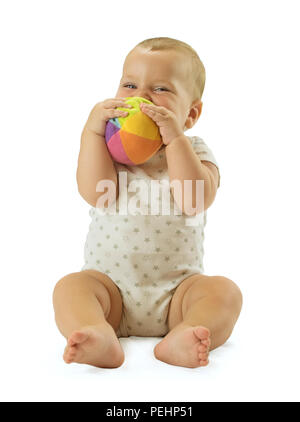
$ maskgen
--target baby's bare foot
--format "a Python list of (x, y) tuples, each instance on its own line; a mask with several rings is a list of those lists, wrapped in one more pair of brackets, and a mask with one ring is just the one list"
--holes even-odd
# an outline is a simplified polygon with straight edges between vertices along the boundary
[(206, 366), (208, 363), (208, 358), (210, 342), (210, 332), (206, 327), (200, 326), (192, 326), (182, 323), (169, 332), (162, 341), (157, 344), (154, 349), (154, 353), (156, 358), (162, 361), (173, 365), (191, 368), (202, 366)]
[(104, 368), (104, 367), (113, 368), (121, 366), (124, 361), (124, 352), (116, 335), (114, 330), (109, 323), (105, 322), (98, 325), (92, 326), (87, 326), (75, 331), (69, 336), (64, 353), (63, 358), (66, 363), (70, 363), (74, 362), (78, 363), (82, 363)]

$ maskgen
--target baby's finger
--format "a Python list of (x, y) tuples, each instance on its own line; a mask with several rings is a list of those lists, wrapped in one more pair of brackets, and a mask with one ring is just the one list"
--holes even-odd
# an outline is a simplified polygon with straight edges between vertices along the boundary
[(111, 109), (105, 109), (104, 112), (104, 117), (106, 121), (112, 118), (121, 117), (126, 117), (128, 113), (127, 111), (120, 110), (109, 108)]
[(106, 100), (104, 104), (104, 108), (108, 109), (111, 108), (123, 107), (124, 108), (131, 108), (133, 107), (129, 104), (125, 103), (125, 101), (120, 99), (113, 99), (109, 100)]
[(124, 116), (128, 115), (128, 112), (124, 110), (113, 109), (113, 110), (110, 111), (115, 115), (113, 116)]
[(156, 114), (158, 116), (167, 116), (167, 114), (165, 110), (163, 108), (155, 106), (155, 108), (153, 105), (147, 104), (142, 103), (140, 106), (141, 109), (144, 113), (152, 115)]
[(121, 107), (132, 108), (132, 105), (127, 103), (123, 100), (122, 102), (122, 100), (115, 103), (117, 104), (115, 106)]

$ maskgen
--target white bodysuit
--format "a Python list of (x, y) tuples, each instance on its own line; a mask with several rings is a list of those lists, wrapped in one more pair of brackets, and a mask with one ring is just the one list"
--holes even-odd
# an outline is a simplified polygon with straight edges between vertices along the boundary
[[(101, 214), (97, 208), (93, 207), (88, 211), (92, 219), (86, 240), (84, 252), (85, 263), (81, 270), (93, 269), (106, 274), (118, 287), (123, 300), (122, 319), (117, 333), (118, 337), (139, 336), (164, 336), (168, 331), (167, 320), (169, 304), (177, 286), (186, 278), (196, 273), (203, 273), (203, 253), (204, 227), (206, 223), (206, 211), (192, 217), (182, 213), (177, 206), (170, 191), (169, 177), (164, 147), (145, 163), (137, 166), (131, 166), (113, 162), (119, 177), (121, 171), (127, 179), (127, 188), (119, 189), (119, 197), (111, 207), (101, 209)], [(191, 135), (190, 139), (193, 149), (200, 159), (212, 162), (219, 168), (214, 155), (201, 138)], [(150, 194), (153, 180), (160, 180), (160, 194), (156, 196), (160, 207), (158, 215), (151, 215), (151, 207)], [(162, 203), (165, 199), (170, 205), (169, 216), (162, 212)], [(137, 184), (130, 190), (128, 186), (135, 179)], [(128, 210), (125, 214), (121, 204), (126, 203)]]

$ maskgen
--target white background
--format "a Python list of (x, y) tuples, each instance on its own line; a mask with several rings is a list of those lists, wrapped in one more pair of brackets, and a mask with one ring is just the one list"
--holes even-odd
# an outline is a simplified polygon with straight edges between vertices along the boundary
[[(298, 1), (169, 0), (93, 1), (12, 1), (0, 2), (1, 76), (0, 82), (1, 262), (0, 400), (8, 401), (299, 401), (299, 233), (299, 76), (300, 74)], [(197, 51), (206, 68), (207, 78), (203, 101), (203, 113), (195, 127), (185, 133), (202, 137), (213, 152), (220, 166), (221, 184), (215, 201), (209, 210), (205, 236), (204, 270), (207, 275), (222, 275), (232, 279), (240, 286), (244, 296), (243, 309), (232, 336), (225, 345), (211, 352), (211, 363), (205, 368), (189, 369), (167, 365), (154, 359), (152, 350), (158, 338), (137, 338), (121, 339), (126, 355), (126, 362), (118, 369), (100, 369), (78, 364), (66, 365), (62, 359), (65, 341), (55, 326), (51, 295), (55, 284), (63, 275), (80, 270), (83, 264), (83, 248), (90, 220), (89, 205), (79, 196), (75, 178), (81, 131), (91, 109), (97, 102), (115, 96), (126, 54), (141, 40), (159, 36), (173, 37), (188, 43)]]

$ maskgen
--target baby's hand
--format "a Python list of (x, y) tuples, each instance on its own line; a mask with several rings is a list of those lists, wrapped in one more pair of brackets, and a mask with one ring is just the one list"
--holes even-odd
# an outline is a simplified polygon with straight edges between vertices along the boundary
[(125, 103), (125, 99), (121, 98), (111, 98), (113, 99), (108, 99), (98, 103), (94, 106), (88, 118), (85, 128), (86, 128), (94, 132), (100, 136), (105, 137), (105, 133), (106, 125), (107, 120), (117, 117), (125, 117), (128, 113), (127, 111), (115, 109), (118, 107), (122, 107), (131, 108), (131, 105)]
[(167, 145), (174, 139), (185, 134), (178, 124), (177, 119), (174, 113), (168, 109), (162, 106), (158, 106), (150, 104), (142, 103), (140, 105), (141, 110), (157, 124), (164, 144)]

